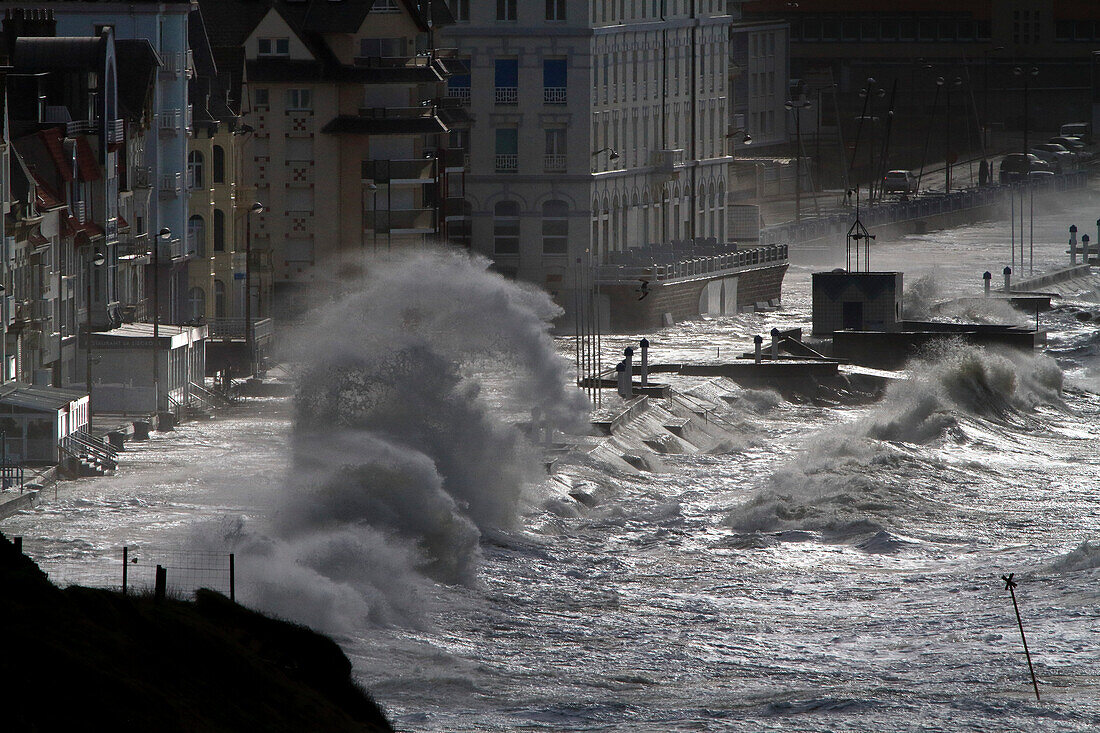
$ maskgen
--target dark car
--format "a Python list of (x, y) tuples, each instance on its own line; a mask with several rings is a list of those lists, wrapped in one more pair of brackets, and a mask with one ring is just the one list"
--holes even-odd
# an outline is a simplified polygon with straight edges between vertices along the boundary
[(899, 193), (910, 194), (915, 192), (917, 184), (917, 178), (907, 170), (892, 170), (885, 175), (883, 181), (883, 193)]
[(1005, 183), (1025, 180), (1028, 174), (1033, 171), (1052, 171), (1051, 167), (1035, 155), (1019, 153), (1013, 153), (1004, 156), (1001, 162), (999, 177), (1000, 183)]
[(1061, 145), (1072, 152), (1079, 153), (1083, 152), (1086, 147), (1085, 143), (1079, 138), (1063, 136), (1052, 137), (1048, 142)]

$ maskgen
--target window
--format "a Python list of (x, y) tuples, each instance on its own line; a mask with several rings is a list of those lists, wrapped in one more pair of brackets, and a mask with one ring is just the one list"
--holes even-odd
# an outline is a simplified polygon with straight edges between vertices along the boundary
[[(459, 100), (464, 104), (468, 104), (470, 99), (471, 81), (471, 75), (468, 73), (452, 75), (448, 80), (447, 87), (447, 97)], [(467, 68), (470, 66), (467, 60)]]
[(225, 215), (223, 211), (219, 209), (215, 209), (213, 215), (213, 251), (218, 252), (225, 252)]
[(254, 106), (258, 108), (261, 107), (269, 107), (269, 90), (266, 88), (256, 88), (253, 92), (253, 98)]
[(398, 0), (374, 0), (373, 6), (371, 8), (371, 12), (376, 13), (400, 13), (400, 8), (398, 5)]
[(519, 215), (519, 204), (513, 201), (501, 201), (494, 206), (494, 251), (498, 254), (519, 254), (519, 236), (520, 232)]
[(286, 108), (289, 110), (312, 110), (311, 97), (311, 89), (288, 89), (286, 95)]
[(544, 202), (542, 209), (542, 222), (543, 254), (567, 254), (568, 236), (568, 206), (565, 201), (555, 200)]
[(225, 183), (225, 158), (224, 149), (218, 145), (213, 145), (213, 158), (212, 162), (213, 168), (213, 183)]
[(450, 0), (450, 7), (452, 14), (456, 21), (463, 22), (469, 21), (469, 0)]
[(199, 287), (191, 287), (188, 292), (188, 296), (189, 308), (191, 316), (191, 320), (195, 321), (205, 317), (205, 292)]
[(565, 58), (560, 59), (546, 59), (543, 63), (544, 91), (544, 104), (565, 104), (567, 100), (567, 63)]
[(204, 161), (201, 151), (194, 150), (189, 153), (188, 158), (188, 180), (189, 188), (197, 189), (204, 188), (204, 184), (203, 165)]
[(549, 171), (565, 171), (567, 166), (567, 136), (565, 128), (552, 128), (544, 130), (545, 137), (544, 170)]
[(406, 43), (404, 38), (359, 38), (359, 57), (365, 58), (384, 57), (405, 57)]
[(204, 257), (206, 254), (205, 229), (205, 224), (203, 218), (198, 215), (193, 215), (188, 221), (188, 250), (198, 257)]
[(518, 59), (496, 59), (495, 64), (495, 100), (497, 104), (514, 105), (518, 103)]
[(223, 281), (219, 280), (214, 280), (214, 318), (225, 318), (227, 314), (226, 301), (226, 287)]
[(566, 5), (565, 0), (545, 0), (546, 20), (551, 21), (562, 21), (566, 20)]
[(517, 20), (517, 0), (497, 0), (497, 8), (496, 19), (502, 21), (513, 21)]
[(495, 133), (495, 170), (500, 171), (514, 171), (518, 169), (518, 130), (514, 128), (496, 128)]
[(262, 56), (270, 55), (279, 56), (285, 56), (289, 55), (289, 38), (260, 38), (258, 41), (258, 54)]

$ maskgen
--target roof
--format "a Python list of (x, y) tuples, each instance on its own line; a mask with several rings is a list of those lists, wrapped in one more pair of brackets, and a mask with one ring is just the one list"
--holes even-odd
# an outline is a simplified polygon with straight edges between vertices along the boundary
[(20, 37), (15, 42), (13, 57), (13, 65), (21, 71), (69, 70), (76, 69), (97, 69), (102, 67), (105, 59), (106, 41), (103, 37)]
[(405, 135), (442, 133), (448, 132), (449, 128), (436, 116), (375, 118), (349, 115), (340, 115), (329, 122), (322, 129), (322, 133), (333, 134)]
[(45, 412), (49, 411), (54, 412), (68, 407), (71, 403), (87, 397), (86, 393), (82, 391), (43, 386), (32, 385), (18, 382), (8, 382), (0, 386), (0, 403)]

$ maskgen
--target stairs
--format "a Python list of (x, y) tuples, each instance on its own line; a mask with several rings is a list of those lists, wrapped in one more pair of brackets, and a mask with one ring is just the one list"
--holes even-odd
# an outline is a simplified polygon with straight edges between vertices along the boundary
[(117, 457), (117, 451), (105, 441), (84, 431), (79, 431), (64, 438), (59, 445), (62, 455), (68, 458), (75, 465), (78, 476), (99, 476), (116, 469), (118, 464)]

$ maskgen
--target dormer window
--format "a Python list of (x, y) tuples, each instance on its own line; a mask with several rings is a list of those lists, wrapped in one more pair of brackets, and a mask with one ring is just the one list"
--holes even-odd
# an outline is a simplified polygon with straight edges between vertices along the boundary
[(258, 41), (258, 54), (261, 56), (289, 56), (289, 38), (260, 38)]

